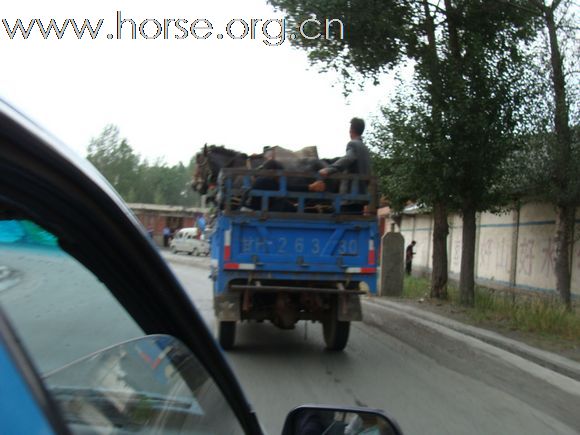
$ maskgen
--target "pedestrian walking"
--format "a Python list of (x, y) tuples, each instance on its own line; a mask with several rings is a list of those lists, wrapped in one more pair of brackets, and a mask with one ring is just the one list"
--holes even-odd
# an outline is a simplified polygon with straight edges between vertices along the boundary
[(412, 261), (415, 254), (414, 250), (413, 250), (417, 242), (413, 240), (407, 247), (406, 250), (405, 260), (406, 264), (406, 271), (407, 275), (411, 275), (412, 269)]
[(166, 225), (163, 229), (163, 245), (164, 247), (168, 247), (169, 245), (169, 240), (171, 236), (171, 229), (167, 226)]

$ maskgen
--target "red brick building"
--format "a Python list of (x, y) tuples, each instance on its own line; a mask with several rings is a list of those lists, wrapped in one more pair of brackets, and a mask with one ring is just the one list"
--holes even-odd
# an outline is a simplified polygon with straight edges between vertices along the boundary
[(198, 218), (207, 214), (208, 209), (204, 208), (149, 204), (134, 203), (128, 205), (132, 210), (143, 226), (148, 231), (152, 230), (154, 239), (158, 245), (162, 245), (163, 241), (163, 230), (166, 226), (173, 232), (181, 228), (195, 227)]

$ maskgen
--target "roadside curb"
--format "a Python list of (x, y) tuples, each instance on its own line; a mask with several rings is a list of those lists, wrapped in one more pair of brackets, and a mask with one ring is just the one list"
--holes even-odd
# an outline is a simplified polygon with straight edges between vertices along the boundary
[[(483, 342), (524, 358), (546, 368), (580, 382), (580, 363), (550, 352), (538, 349), (521, 342), (503, 336), (494, 332), (469, 325), (408, 305), (375, 297), (371, 298), (363, 298), (363, 305), (371, 311), (376, 312), (377, 308), (386, 310), (394, 314), (403, 315), (411, 320), (415, 319), (424, 325), (434, 327), (439, 331), (443, 327), (479, 340)], [(387, 330), (388, 325), (382, 324), (377, 324), (376, 320), (363, 315), (363, 321)]]
[(173, 263), (178, 264), (190, 266), (203, 269), (209, 269), (209, 257), (196, 257), (178, 254), (174, 254), (168, 251), (160, 251), (160, 255), (169, 263)]

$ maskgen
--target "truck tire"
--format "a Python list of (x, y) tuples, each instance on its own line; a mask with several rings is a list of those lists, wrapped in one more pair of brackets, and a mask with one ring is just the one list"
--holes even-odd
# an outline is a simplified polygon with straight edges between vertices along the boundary
[(236, 323), (235, 321), (218, 321), (218, 340), (221, 347), (225, 350), (229, 350), (233, 349), (235, 341)]
[(341, 351), (345, 348), (348, 341), (350, 328), (350, 322), (346, 321), (338, 321), (334, 315), (331, 319), (323, 322), (323, 332), (325, 344), (327, 349), (333, 351)]

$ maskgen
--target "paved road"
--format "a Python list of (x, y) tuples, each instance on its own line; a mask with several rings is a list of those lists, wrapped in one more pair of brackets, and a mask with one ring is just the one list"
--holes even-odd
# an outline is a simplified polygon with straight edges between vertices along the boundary
[[(318, 324), (302, 324), (294, 331), (280, 331), (269, 324), (247, 324), (238, 328), (238, 349), (227, 354), (259, 416), (271, 434), (279, 433), (286, 412), (296, 405), (307, 402), (368, 406), (385, 409), (397, 419), (407, 434), (516, 434), (580, 433), (580, 393), (574, 396), (460, 342), (442, 337), (427, 328), (422, 328), (394, 315), (389, 334), (362, 323), (355, 323), (347, 349), (342, 353), (323, 352), (322, 334)], [(173, 263), (173, 268), (210, 326), (214, 325), (210, 285), (206, 270), (190, 265)]]
[[(580, 396), (564, 391), (466, 343), (445, 337), (428, 328), (412, 323), (402, 316), (390, 315), (387, 333), (362, 323), (355, 324), (348, 347), (344, 353), (325, 353), (319, 325), (301, 325), (294, 331), (281, 331), (268, 324), (250, 324), (239, 327), (238, 348), (228, 356), (261, 420), (271, 435), (279, 433), (285, 415), (293, 406), (307, 402), (368, 406), (385, 409), (397, 418), (407, 434), (507, 434), (580, 433)], [(36, 273), (16, 273), (13, 278), (19, 283), (17, 287), (0, 288), (2, 303), (11, 317), (20, 319), (18, 328), (43, 372), (55, 368), (74, 357), (96, 350), (103, 345), (141, 335), (141, 331), (120, 310), (112, 308), (113, 302), (102, 285), (87, 272), (58, 256), (48, 258), (40, 256), (32, 269), (30, 256), (23, 257), (15, 253), (0, 263), (9, 267), (2, 270), (3, 282), (11, 271), (32, 270)], [(213, 327), (212, 298), (206, 260), (179, 256), (172, 259), (172, 267), (209, 325)], [(57, 292), (70, 303), (56, 305), (50, 301)], [(59, 348), (46, 349), (48, 342)], [(60, 338), (57, 344), (53, 340), (55, 332)], [(38, 291), (46, 295), (39, 298)]]

